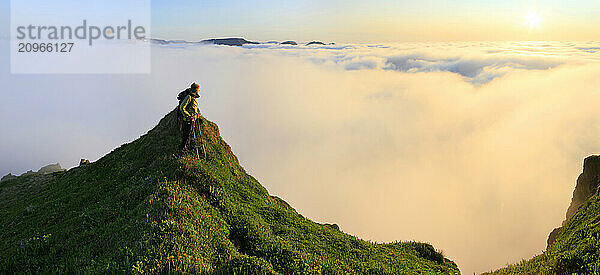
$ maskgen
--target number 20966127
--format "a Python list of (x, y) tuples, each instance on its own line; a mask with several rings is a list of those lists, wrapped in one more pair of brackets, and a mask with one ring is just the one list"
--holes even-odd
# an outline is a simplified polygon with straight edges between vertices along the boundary
[(57, 53), (67, 53), (71, 51), (75, 43), (18, 43), (18, 52), (21, 53), (39, 52), (43, 53), (47, 52), (48, 53), (56, 52)]

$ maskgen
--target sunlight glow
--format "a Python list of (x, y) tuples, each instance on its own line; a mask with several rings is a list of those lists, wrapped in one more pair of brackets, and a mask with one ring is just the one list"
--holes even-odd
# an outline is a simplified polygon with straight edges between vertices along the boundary
[(525, 20), (524, 24), (528, 25), (530, 29), (530, 30), (534, 28), (539, 28), (540, 23), (542, 20), (542, 18), (540, 14), (536, 11), (531, 11), (531, 12), (527, 14), (524, 18)]

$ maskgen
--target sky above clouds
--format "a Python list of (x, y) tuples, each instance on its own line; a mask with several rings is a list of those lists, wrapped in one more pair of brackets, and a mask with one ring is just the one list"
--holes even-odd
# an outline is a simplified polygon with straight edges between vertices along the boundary
[[(465, 0), (459, 1), (430, 0), (420, 1), (392, 1), (388, 0), (358, 1), (354, 0), (346, 1), (268, 1), (264, 0), (238, 1), (153, 1), (153, 28), (155, 37), (190, 40), (212, 37), (242, 36), (250, 39), (265, 40), (281, 40), (288, 39), (304, 41), (319, 40), (342, 42), (394, 42), (417, 41), (473, 41), (572, 40), (585, 41), (598, 39), (597, 28), (600, 19), (596, 16), (600, 11), (600, 2), (592, 0), (561, 1), (553, 0), (526, 1), (522, 0), (488, 1)], [(543, 21), (538, 29), (530, 30), (524, 23), (524, 16), (533, 11), (540, 12)]]
[[(193, 1), (189, 0), (152, 0), (152, 36), (165, 39), (197, 40), (215, 37), (243, 37), (256, 40), (293, 40), (306, 41), (315, 40), (332, 41), (340, 43), (375, 42), (440, 41), (522, 41), (536, 40), (565, 41), (570, 40), (585, 41), (598, 40), (597, 28), (599, 24), (600, 2), (593, 0), (560, 1), (556, 0), (507, 0), (479, 1), (471, 0), (449, 1), (440, 0), (406, 1), (377, 0), (369, 1), (348, 0), (342, 1), (295, 0), (291, 1), (252, 0)], [(539, 28), (530, 29), (524, 22), (526, 16), (535, 10), (543, 17)], [(3, 20), (10, 17), (10, 1), (1, 1), (0, 8)], [(8, 27), (0, 29), (0, 36), (9, 36)], [(51, 2), (56, 5), (68, 3), (62, 0)]]

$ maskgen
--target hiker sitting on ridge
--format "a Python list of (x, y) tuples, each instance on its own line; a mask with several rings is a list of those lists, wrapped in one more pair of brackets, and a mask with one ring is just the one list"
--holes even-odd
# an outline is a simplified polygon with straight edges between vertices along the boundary
[(182, 119), (181, 124), (180, 123), (181, 129), (182, 139), (180, 147), (180, 153), (185, 154), (190, 148), (190, 138), (192, 130), (192, 127), (195, 127), (195, 121), (199, 118), (200, 114), (198, 107), (198, 103), (196, 99), (200, 97), (199, 93), (200, 87), (198, 83), (193, 83), (191, 87), (181, 92), (178, 96), (179, 103), (178, 112)]

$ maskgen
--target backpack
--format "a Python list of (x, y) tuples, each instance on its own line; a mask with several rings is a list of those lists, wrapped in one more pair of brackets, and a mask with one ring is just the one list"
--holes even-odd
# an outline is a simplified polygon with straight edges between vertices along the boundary
[(186, 96), (191, 94), (190, 92), (190, 88), (189, 88), (187, 89), (186, 89), (178, 94), (177, 98), (179, 102), (180, 105), (183, 99), (184, 100)]
[(179, 107), (184, 99), (185, 99), (187, 95), (191, 94), (190, 92), (190, 88), (188, 88), (178, 94), (177, 98), (178, 100), (178, 104), (176, 114), (177, 114), (176, 117), (177, 123), (180, 129), (180, 132), (182, 129), (183, 115), (180, 110)]

